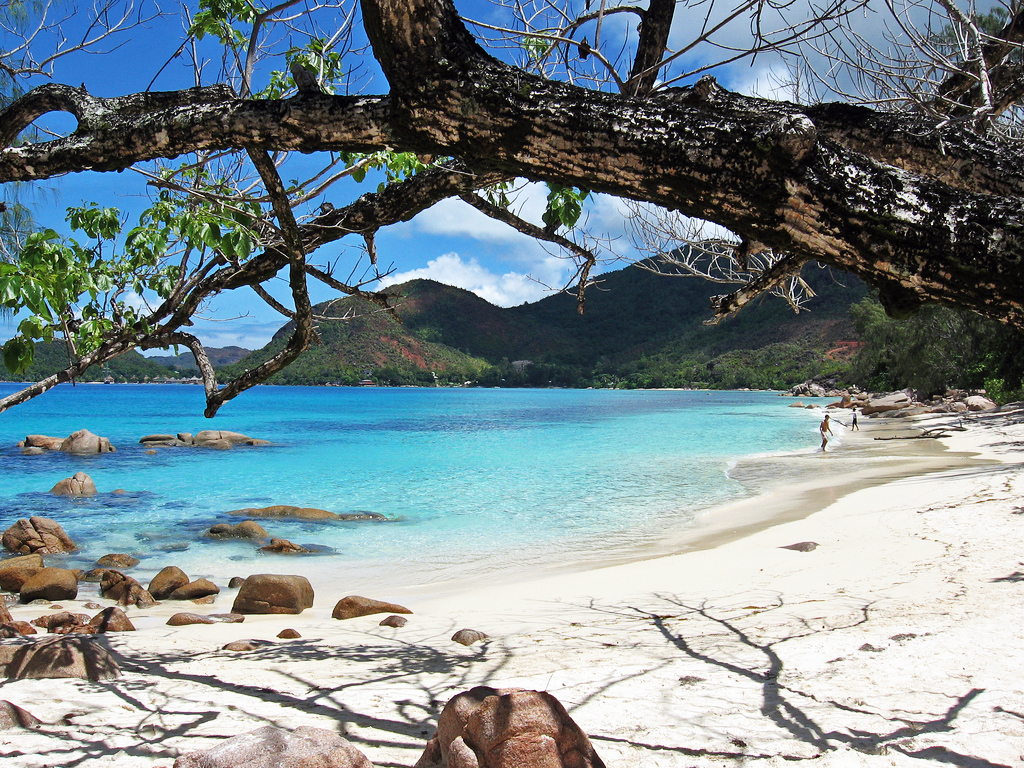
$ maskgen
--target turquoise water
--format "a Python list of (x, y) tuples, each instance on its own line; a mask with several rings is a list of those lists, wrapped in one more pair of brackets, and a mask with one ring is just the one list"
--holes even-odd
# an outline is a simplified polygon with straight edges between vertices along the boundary
[[(226, 405), (214, 420), (203, 419), (203, 389), (185, 385), (66, 385), (0, 415), (0, 531), (21, 517), (39, 514), (57, 519), (82, 549), (64, 558), (71, 567), (87, 567), (108, 552), (130, 552), (144, 560), (133, 572), (141, 580), (172, 562), (194, 576), (219, 579), (256, 572), (302, 573), (314, 580), (398, 586), (422, 585), (493, 573), (532, 571), (593, 560), (639, 548), (673, 530), (698, 525), (701, 511), (752, 493), (729, 475), (729, 469), (744, 456), (814, 450), (817, 444), (817, 417), (770, 393), (666, 391), (528, 390), (258, 387)], [(319, 507), (336, 512), (368, 511), (386, 515), (388, 522), (321, 522), (261, 521), (272, 535), (319, 548), (322, 555), (260, 555), (251, 543), (209, 540), (201, 533), (215, 522), (238, 522), (227, 511), (273, 504)], [(271, 441), (271, 446), (214, 450), (162, 448), (148, 456), (138, 439), (150, 433), (198, 432), (203, 429), (228, 429)], [(14, 445), (28, 434), (66, 435), (82, 427), (109, 438), (118, 452), (99, 456), (23, 455)], [(93, 499), (67, 500), (46, 492), (58, 481), (80, 470), (92, 476), (101, 494)], [(0, 396), (16, 387), (0, 384)]]

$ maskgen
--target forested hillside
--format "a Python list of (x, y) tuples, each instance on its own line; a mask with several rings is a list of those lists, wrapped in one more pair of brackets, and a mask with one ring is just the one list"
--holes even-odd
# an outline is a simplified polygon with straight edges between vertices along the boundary
[[(764, 299), (716, 326), (705, 326), (710, 296), (724, 289), (697, 279), (663, 277), (633, 266), (601, 276), (601, 283), (588, 290), (585, 314), (577, 313), (575, 297), (557, 293), (535, 303), (502, 309), (467, 291), (419, 279), (391, 289), (405, 298), (398, 310), (400, 322), (368, 305), (352, 299), (318, 307), (318, 313), (348, 319), (319, 321), (321, 342), (273, 380), (279, 383), (353, 384), (364, 378), (389, 385), (472, 382), (484, 386), (645, 386), (782, 387), (821, 373), (846, 367), (828, 356), (839, 342), (855, 336), (847, 308), (865, 296), (866, 290), (860, 282), (813, 266), (804, 271), (817, 296), (799, 316), (778, 299)], [(265, 360), (283, 345), (291, 329), (285, 325), (270, 345), (225, 371), (229, 375)]]

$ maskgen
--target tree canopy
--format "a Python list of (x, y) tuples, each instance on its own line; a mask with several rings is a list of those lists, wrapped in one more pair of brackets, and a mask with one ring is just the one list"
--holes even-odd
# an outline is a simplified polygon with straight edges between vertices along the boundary
[[(138, 226), (126, 230), (115, 212), (95, 205), (76, 208), (70, 216), (85, 240), (64, 239), (46, 227), (26, 237), (18, 255), (0, 261), (0, 304), (24, 318), (3, 353), (10, 369), (30, 363), (35, 341), (65, 339), (69, 349), (68, 369), (1, 401), (2, 411), (127, 350), (183, 345), (192, 349), (206, 382), (209, 417), (226, 401), (279, 370), (316, 341), (316, 324), (307, 281), (321, 280), (345, 295), (362, 295), (387, 312), (396, 298), (377, 290), (375, 233), (452, 196), (561, 250), (578, 265), (573, 283), (582, 303), (603, 245), (578, 226), (591, 191), (633, 201), (637, 225), (667, 270), (695, 273), (740, 284), (714, 301), (714, 316), (728, 316), (764, 290), (781, 289), (793, 299), (802, 265), (815, 259), (873, 284), (889, 314), (906, 314), (931, 301), (964, 308), (1024, 329), (1024, 168), (1017, 128), (1024, 12), (1015, 2), (986, 12), (949, 0), (891, 3), (692, 2), (515, 3), (471, 21), (449, 0), (286, 1), (266, 8), (246, 0), (202, 0), (197, 8), (186, 7), (180, 55), (194, 63), (194, 86), (100, 98), (70, 84), (43, 82), (50, 59), (72, 48), (65, 35), (49, 35), (56, 49), (46, 55), (32, 30), (57, 28), (38, 7), (6, 26), (27, 41), (0, 59), (4, 82), (32, 85), (0, 113), (0, 183), (52, 179), (66, 173), (134, 168), (151, 180), (154, 201)], [(187, 330), (193, 316), (213, 295), (245, 288), (295, 322), (292, 337), (275, 357), (219, 387), (199, 339)], [(770, 55), (789, 65), (790, 97), (769, 99), (728, 91), (712, 76), (739, 62)], [(148, 16), (145, 8), (110, 0), (86, 27), (82, 48), (105, 41)], [(340, 280), (338, 264), (316, 264), (317, 249), (346, 237), (361, 237), (371, 272), (362, 280)], [(548, 184), (548, 207), (540, 223), (518, 216), (513, 192), (520, 179)], [(350, 200), (332, 199), (333, 181), (383, 173), (378, 189)], [(323, 161), (303, 179), (285, 180), (278, 169), (289, 152)], [(52, 112), (70, 113), (78, 125), (63, 136), (30, 131)], [(669, 220), (701, 223), (684, 244), (653, 233)], [(283, 304), (265, 286), (278, 273), (286, 275), (291, 299)], [(893, 14), (872, 36), (857, 22), (866, 14)], [(216, 69), (206, 56), (212, 45), (220, 52)]]

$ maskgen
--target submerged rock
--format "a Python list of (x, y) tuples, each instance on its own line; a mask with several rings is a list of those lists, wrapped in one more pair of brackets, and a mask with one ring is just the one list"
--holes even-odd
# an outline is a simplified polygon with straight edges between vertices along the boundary
[(307, 554), (313, 551), (286, 539), (272, 538), (269, 544), (259, 548), (259, 552), (285, 554)]
[(116, 569), (133, 567), (139, 564), (140, 560), (126, 553), (112, 553), (102, 557), (97, 561), (97, 565), (103, 567), (118, 568)]
[(368, 512), (346, 513), (337, 513), (321, 509), (284, 505), (274, 505), (269, 507), (259, 508), (246, 508), (228, 511), (229, 515), (265, 518), (274, 518), (308, 520), (369, 521), (387, 521), (387, 517), (383, 514)]
[(243, 539), (266, 540), (271, 538), (269, 533), (254, 520), (245, 520), (236, 524), (220, 523), (210, 527), (208, 534), (211, 538), (222, 539)]

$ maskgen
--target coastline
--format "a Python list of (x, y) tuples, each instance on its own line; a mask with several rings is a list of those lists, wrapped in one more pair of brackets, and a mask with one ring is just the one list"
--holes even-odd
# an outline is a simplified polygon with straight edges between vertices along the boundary
[[(1024, 757), (1024, 652), (1016, 636), (1024, 620), (1020, 547), (1022, 478), (1018, 479), (1024, 416), (1000, 414), (973, 418), (969, 430), (942, 440), (943, 452), (930, 440), (888, 441), (880, 473), (834, 480), (746, 500), (751, 517), (745, 525), (723, 524), (699, 542), (676, 542), (677, 552), (497, 585), (470, 578), (446, 595), (367, 595), (402, 602), (414, 611), (406, 628), (385, 628), (374, 615), (342, 622), (329, 618), (335, 596), (319, 596), (314, 607), (298, 616), (247, 617), (244, 624), (168, 628), (162, 622), (182, 605), (128, 611), (140, 631), (105, 636), (126, 671), (121, 681), (25, 680), (3, 682), (1, 695), (48, 723), (38, 730), (0, 733), (0, 751), (10, 765), (170, 766), (176, 753), (211, 747), (223, 738), (268, 724), (339, 729), (379, 766), (413, 766), (445, 700), (475, 684), (546, 689), (561, 700), (609, 766), (780, 765), (798, 759), (822, 766), (1015, 765)], [(909, 420), (862, 420), (863, 436), (844, 435), (843, 448), (826, 459), (843, 475), (841, 462), (887, 429), (910, 431), (951, 417), (920, 417)], [(448, 640), (462, 626), (484, 631), (491, 639), (464, 649)], [(246, 654), (220, 650), (225, 643), (247, 637), (266, 643)], [(195, 612), (225, 612), (234, 593), (229, 591)], [(44, 606), (12, 606), (21, 620), (46, 612)], [(285, 626), (299, 630), (298, 641), (274, 638)], [(818, 545), (810, 552), (784, 548), (808, 540)]]

